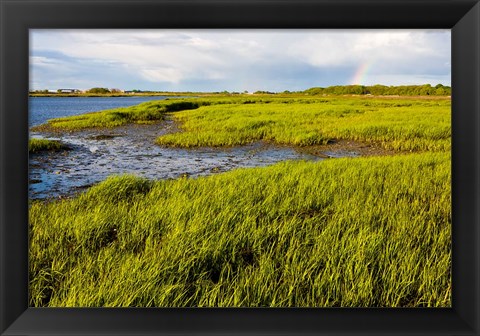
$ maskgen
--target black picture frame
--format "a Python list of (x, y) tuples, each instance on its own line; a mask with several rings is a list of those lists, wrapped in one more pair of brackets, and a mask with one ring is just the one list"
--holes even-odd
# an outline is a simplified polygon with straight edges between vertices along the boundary
[[(1, 45), (0, 94), (0, 238), (0, 335), (292, 335), (480, 335), (479, 309), (480, 249), (479, 209), (480, 169), (479, 162), (480, 128), (480, 5), (477, 0), (273, 0), (161, 0), (98, 0), (0, 0)], [(341, 308), (309, 309), (110, 309), (103, 308), (91, 309), (28, 308), (28, 69), (28, 30), (34, 28), (315, 28), (337, 28), (354, 29), (377, 28), (401, 28), (416, 29), (433, 28), (452, 29), (452, 115), (453, 138), (452, 144), (453, 276), (452, 308), (434, 309), (345, 309)]]

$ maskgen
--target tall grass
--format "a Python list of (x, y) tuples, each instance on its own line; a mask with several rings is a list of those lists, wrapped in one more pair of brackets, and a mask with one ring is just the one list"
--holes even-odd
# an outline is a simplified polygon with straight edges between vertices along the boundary
[(446, 153), (423, 153), (390, 157), (335, 159), (318, 162), (284, 162), (266, 168), (242, 169), (218, 175), (193, 179), (186, 178), (153, 182), (130, 176), (112, 177), (76, 198), (52, 202), (33, 202), (30, 209), (30, 305), (61, 307), (300, 307), (447, 307), (451, 305), (451, 240), (450, 155)]
[(445, 151), (450, 149), (451, 127), (451, 115), (450, 100), (422, 100), (354, 98), (337, 98), (318, 99), (280, 99), (239, 101), (235, 104), (218, 104), (200, 107), (196, 110), (178, 112), (173, 115), (181, 125), (182, 132), (164, 135), (157, 139), (157, 143), (162, 145), (183, 147), (240, 145), (261, 140), (301, 146), (325, 144), (333, 140), (342, 139), (366, 142), (375, 142), (387, 149), (410, 151)]

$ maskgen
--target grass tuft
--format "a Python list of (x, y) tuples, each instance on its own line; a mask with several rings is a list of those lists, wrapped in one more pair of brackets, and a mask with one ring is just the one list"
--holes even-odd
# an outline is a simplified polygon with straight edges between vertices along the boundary
[(29, 139), (29, 153), (36, 153), (44, 151), (53, 151), (69, 149), (69, 147), (61, 142), (57, 140), (42, 139), (32, 138), (33, 139)]
[(100, 201), (104, 203), (110, 203), (114, 204), (123, 201), (130, 201), (137, 196), (144, 195), (149, 192), (152, 186), (152, 181), (145, 178), (141, 178), (131, 175), (123, 175), (119, 176), (112, 176), (108, 178), (99, 185), (96, 185), (90, 188), (86, 193), (82, 195), (82, 201), (95, 203)]

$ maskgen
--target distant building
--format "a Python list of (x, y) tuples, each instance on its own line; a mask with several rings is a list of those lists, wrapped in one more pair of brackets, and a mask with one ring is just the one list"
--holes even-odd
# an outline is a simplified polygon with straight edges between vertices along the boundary
[(57, 92), (60, 93), (80, 93), (81, 91), (77, 89), (58, 89)]

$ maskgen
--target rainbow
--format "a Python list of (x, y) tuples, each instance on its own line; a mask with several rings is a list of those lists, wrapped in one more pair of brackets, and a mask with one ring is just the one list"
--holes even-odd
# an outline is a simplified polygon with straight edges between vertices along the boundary
[(364, 84), (365, 78), (368, 71), (373, 63), (373, 62), (374, 61), (370, 60), (360, 64), (360, 65), (355, 72), (350, 82), (351, 85), (360, 85)]

